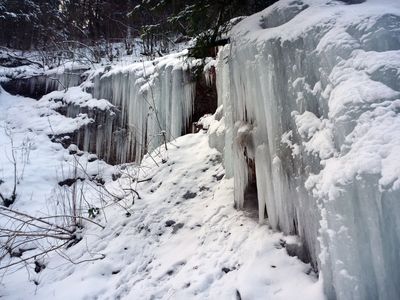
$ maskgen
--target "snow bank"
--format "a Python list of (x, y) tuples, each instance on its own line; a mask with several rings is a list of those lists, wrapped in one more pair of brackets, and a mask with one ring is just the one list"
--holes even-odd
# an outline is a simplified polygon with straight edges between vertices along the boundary
[(114, 107), (110, 102), (104, 99), (94, 99), (92, 95), (86, 92), (80, 87), (76, 86), (77, 87), (72, 87), (66, 90), (58, 91), (54, 91), (46, 95), (40, 99), (39, 103), (43, 103), (44, 106), (48, 106), (50, 101), (51, 103), (50, 108), (54, 109), (58, 108), (64, 105), (70, 105), (75, 106), (86, 107), (91, 109), (108, 110)]
[(399, 190), (400, 162), (395, 158), (399, 150), (399, 113), (400, 89), (399, 83), (400, 25), (400, 4), (396, 1), (371, 1), (350, 5), (343, 2), (318, 0), (298, 1), (284, 0), (242, 21), (232, 31), (231, 44), (221, 50), (217, 64), (217, 80), (219, 104), (223, 104), (225, 133), (219, 135), (225, 138), (224, 153), (224, 161), (228, 176), (234, 176), (235, 200), (237, 207), (246, 206), (245, 191), (255, 181), (258, 189), (259, 217), (263, 220), (266, 209), (270, 226), (287, 234), (298, 234), (313, 265), (321, 271), (327, 297), (331, 299), (399, 299), (400, 271), (396, 268), (400, 263), (400, 257), (395, 249), (400, 248), (400, 224), (396, 216), (400, 213)]
[[(168, 151), (161, 147), (145, 157), (140, 168), (129, 166), (122, 170), (122, 177), (116, 182), (107, 182), (106, 187), (114, 195), (128, 195), (116, 205), (113, 199), (103, 204), (104, 208), (95, 220), (105, 225), (104, 229), (87, 224), (82, 241), (65, 250), (63, 258), (52, 252), (45, 258), (46, 268), (39, 273), (29, 273), (23, 268), (6, 276), (2, 282), (0, 295), (8, 299), (178, 299), (242, 299), (257, 300), (262, 298), (287, 300), (304, 299), (324, 300), (321, 284), (308, 265), (287, 254), (281, 243), (291, 238), (279, 233), (274, 233), (265, 225), (261, 226), (244, 212), (235, 210), (232, 205), (233, 189), (232, 179), (223, 179), (224, 169), (221, 163), (221, 154), (208, 146), (208, 135), (201, 132), (183, 136), (168, 145)], [(124, 192), (133, 188), (140, 194), (141, 199), (137, 199), (132, 194)], [(98, 193), (86, 194), (88, 199), (97, 198)], [(65, 256), (72, 260), (80, 264), (66, 263)], [(140, 181), (134, 183), (131, 177), (137, 175)]]
[(11, 68), (0, 67), (0, 81), (4, 89), (11, 94), (39, 99), (44, 95), (53, 91), (62, 90), (72, 87), (77, 86), (82, 83), (83, 79), (82, 74), (88, 68), (78, 64), (74, 65), (69, 65), (45, 71), (31, 66), (26, 66)]
[[(57, 184), (67, 178), (80, 177), (84, 178), (101, 174), (105, 179), (109, 179), (113, 171), (111, 166), (100, 160), (89, 162), (89, 155), (82, 152), (75, 156), (71, 155), (60, 143), (53, 143), (49, 137), (56, 135), (67, 135), (92, 122), (88, 116), (84, 114), (71, 118), (62, 115), (42, 103), (38, 102), (33, 99), (10, 95), (0, 88), (0, 169), (1, 177), (0, 192), (7, 197), (11, 195), (14, 181), (14, 160), (16, 164), (17, 188), (17, 198), (12, 208), (34, 215), (50, 213), (65, 190)], [(77, 161), (86, 169), (73, 170)], [(92, 193), (87, 184), (85, 188), (81, 185), (85, 192)], [(8, 221), (4, 216), (0, 221)], [(2, 228), (6, 228), (2, 222)]]

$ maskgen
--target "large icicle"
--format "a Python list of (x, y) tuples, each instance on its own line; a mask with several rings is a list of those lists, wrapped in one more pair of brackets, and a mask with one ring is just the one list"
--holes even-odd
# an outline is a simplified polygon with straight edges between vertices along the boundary
[(303, 252), (322, 273), (328, 299), (400, 299), (400, 293), (400, 253), (400, 220), (400, 164), (396, 157), (400, 150), (399, 131), (400, 83), (400, 8), (397, 2), (369, 0), (356, 5), (320, 0), (296, 1), (284, 0), (246, 19), (233, 29), (231, 44), (220, 51), (217, 66), (217, 81), (219, 100), (224, 110), (225, 135), (224, 160), (228, 176), (235, 176), (235, 200), (238, 207), (243, 207), (244, 193), (249, 181), (249, 162), (255, 161), (260, 220), (264, 219), (264, 206), (267, 211), (269, 224), (273, 229), (300, 236), (303, 244)]
[(126, 157), (121, 157), (121, 162), (136, 160), (138, 163), (144, 154), (154, 149), (166, 141), (170, 141), (188, 131), (193, 111), (193, 103), (195, 84), (190, 72), (191, 65), (186, 59), (185, 53), (171, 55), (152, 61), (135, 63), (125, 67), (117, 67), (104, 74), (94, 75), (93, 94), (95, 98), (108, 100), (121, 109), (122, 119), (121, 128), (127, 128), (131, 149), (121, 149), (121, 153), (125, 153)]

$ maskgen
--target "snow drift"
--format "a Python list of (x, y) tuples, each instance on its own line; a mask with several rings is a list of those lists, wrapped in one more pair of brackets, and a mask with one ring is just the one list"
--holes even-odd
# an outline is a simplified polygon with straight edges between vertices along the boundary
[(236, 207), (245, 207), (247, 190), (253, 185), (257, 186), (260, 221), (268, 215), (268, 222), (273, 229), (301, 236), (302, 246), (297, 252), (321, 271), (327, 297), (331, 299), (398, 299), (400, 295), (399, 247), (400, 243), (400, 223), (397, 216), (400, 212), (400, 164), (396, 157), (400, 149), (400, 119), (398, 115), (400, 102), (400, 6), (395, 1), (372, 1), (351, 5), (337, 1), (281, 1), (267, 9), (244, 20), (232, 29), (231, 44), (220, 51), (217, 69), (217, 81), (219, 101), (225, 111), (211, 127), (211, 143), (223, 151), (227, 175), (234, 177)]

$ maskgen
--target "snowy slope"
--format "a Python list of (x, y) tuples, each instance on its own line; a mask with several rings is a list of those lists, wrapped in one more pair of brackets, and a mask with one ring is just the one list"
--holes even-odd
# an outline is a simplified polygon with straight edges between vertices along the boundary
[[(116, 197), (103, 199), (102, 191), (88, 187), (87, 199), (104, 207), (96, 220), (105, 226), (104, 230), (86, 222), (82, 241), (63, 252), (63, 258), (53, 252), (44, 259), (46, 268), (37, 274), (24, 269), (12, 270), (3, 278), (0, 296), (12, 299), (258, 299), (323, 299), (323, 287), (328, 299), (399, 299), (399, 287), (400, 205), (399, 123), (400, 87), (399, 83), (400, 5), (398, 1), (369, 0), (362, 3), (349, 5), (341, 1), (307, 0), (303, 1), (284, 0), (244, 20), (233, 29), (230, 44), (221, 50), (217, 63), (218, 111), (201, 122), (208, 132), (173, 139), (185, 131), (192, 113), (193, 89), (188, 67), (181, 54), (175, 54), (155, 61), (115, 67), (103, 74), (99, 70), (92, 73), (93, 84), (88, 86), (99, 99), (104, 98), (121, 108), (125, 124), (137, 134), (130, 144), (142, 157), (147, 140), (155, 151), (139, 165), (119, 165), (122, 177), (113, 183), (110, 179), (113, 169), (100, 161), (87, 165), (94, 175), (105, 172), (106, 188)], [(38, 141), (20, 187), (16, 208), (40, 214), (49, 209), (44, 199), (51, 198), (61, 170), (67, 169), (70, 177), (75, 156), (49, 141), (48, 134), (69, 132), (91, 121), (84, 115), (65, 118), (51, 110), (49, 105), (56, 105), (60, 94), (66, 102), (94, 103), (89, 95), (76, 88), (67, 93), (57, 91), (51, 104), (46, 97), (37, 103), (29, 99), (0, 94), (0, 120), (3, 127), (12, 129), (16, 144), (23, 145), (25, 140)], [(0, 156), (3, 182), (0, 191), (9, 194), (12, 187), (12, 165), (8, 155)], [(0, 132), (1, 149), (5, 154), (10, 148), (9, 136)], [(286, 254), (285, 246), (313, 265), (305, 264)], [(166, 152), (161, 146), (163, 132), (171, 141)], [(85, 164), (90, 159), (87, 153), (81, 157)], [(318, 280), (312, 269), (320, 270)]]
[[(55, 134), (68, 134), (91, 121), (87, 116), (82, 115), (75, 118), (67, 118), (52, 110), (49, 106), (31, 99), (10, 95), (0, 88), (0, 192), (6, 199), (11, 196), (14, 185), (14, 174), (16, 175), (16, 199), (11, 208), (37, 217), (43, 217), (66, 213), (66, 208), (59, 203), (71, 197), (71, 188), (65, 185), (61, 187), (59, 183), (67, 179), (78, 177), (84, 179), (76, 183), (78, 199), (83, 194), (88, 195), (87, 201), (82, 206), (82, 210), (99, 205), (99, 199), (90, 195), (98, 195), (98, 187), (87, 179), (95, 178), (109, 180), (115, 171), (113, 167), (108, 165), (89, 154), (78, 151), (75, 155), (71, 155), (74, 148), (64, 149), (61, 144), (51, 142), (50, 137)], [(15, 284), (22, 283), (26, 274), (16, 273), (14, 269), (3, 269), (7, 264), (17, 261), (6, 255), (0, 262), (2, 278), (9, 275), (16, 276), (16, 281), (10, 280)], [(15, 228), (19, 224), (1, 214), (0, 220), (1, 244), (7, 240), (3, 235), (8, 233), (7, 229)], [(24, 258), (39, 254), (42, 247), (46, 247), (46, 243), (32, 241), (22, 246), (23, 249), (33, 249), (23, 254)], [(14, 172), (14, 160), (16, 164), (16, 172)], [(3, 258), (3, 246), (0, 254)], [(5, 289), (1, 288), (1, 297)], [(26, 270), (24, 265), (19, 266)], [(27, 295), (24, 299), (30, 299)], [(50, 238), (49, 243), (53, 243)]]
[[(184, 136), (169, 144), (167, 153), (163, 147), (146, 157), (139, 168), (135, 167), (121, 168), (123, 176), (117, 181), (108, 180), (107, 189), (118, 195), (124, 194), (122, 189), (135, 188), (142, 199), (134, 198), (133, 205), (131, 193), (117, 204), (110, 202), (96, 220), (105, 225), (105, 230), (86, 222), (82, 241), (63, 252), (74, 264), (54, 253), (43, 259), (47, 268), (38, 273), (33, 272), (29, 265), (18, 270), (11, 269), (2, 279), (0, 296), (6, 299), (238, 299), (239, 295), (244, 299), (300, 299), (323, 299), (321, 283), (311, 271), (311, 267), (288, 255), (282, 245), (282, 239), (295, 239), (269, 230), (267, 224), (259, 224), (252, 211), (238, 211), (233, 208), (233, 181), (224, 179), (224, 170), (221, 163), (221, 154), (208, 146), (208, 135), (203, 132)], [(45, 195), (56, 185), (57, 165), (62, 161), (67, 161), (72, 158), (60, 145), (51, 143), (47, 137), (39, 134), (39, 125), (30, 127), (36, 135), (34, 140), (41, 143), (31, 154), (32, 163), (28, 165), (29, 172), (37, 172), (36, 182), (22, 181), (25, 192), (36, 190), (29, 202), (22, 193), (13, 207), (36, 213), (46, 207)], [(1, 118), (3, 123), (12, 122), (19, 125), (20, 134), (27, 129), (28, 124), (22, 120), (39, 121), (35, 116), (42, 110), (33, 100), (10, 96), (2, 92), (0, 102), (4, 112)], [(98, 195), (94, 191), (86, 194), (89, 200), (95, 201)], [(139, 179), (151, 179), (138, 183), (131, 180), (139, 172)], [(20, 122), (15, 121), (15, 110), (19, 110)], [(7, 167), (2, 160), (3, 173), (7, 174)]]
[[(45, 208), (45, 201), (51, 194), (55, 184), (71, 175), (75, 158), (70, 155), (68, 150), (63, 148), (61, 144), (51, 142), (49, 136), (57, 134), (70, 133), (91, 121), (84, 114), (73, 118), (68, 118), (59, 114), (53, 110), (45, 103), (41, 103), (32, 99), (9, 95), (4, 90), (0, 90), (0, 177), (5, 182), (0, 185), (0, 191), (6, 196), (11, 194), (13, 186), (13, 168), (12, 149), (14, 149), (17, 165), (17, 175), (19, 183), (17, 189), (18, 197), (16, 203), (17, 207), (26, 211), (34, 212), (37, 208), (31, 207), (36, 205), (40, 208)], [(98, 161), (87, 165), (88, 174), (97, 174), (103, 169), (111, 168), (103, 162)], [(87, 163), (88, 154), (78, 157), (83, 165)], [(104, 171), (104, 176), (110, 176), (109, 172)]]

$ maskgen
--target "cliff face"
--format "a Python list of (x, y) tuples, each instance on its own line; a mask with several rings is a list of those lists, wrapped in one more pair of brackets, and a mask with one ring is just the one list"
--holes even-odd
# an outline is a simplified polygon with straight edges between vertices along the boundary
[(234, 177), (236, 207), (245, 207), (249, 186), (257, 186), (260, 221), (268, 215), (268, 222), (273, 229), (300, 236), (303, 242), (296, 252), (321, 271), (328, 299), (397, 299), (400, 295), (400, 273), (396, 267), (400, 262), (398, 248), (400, 244), (399, 220), (395, 217), (400, 213), (399, 188), (400, 165), (395, 157), (400, 145), (398, 134), (400, 127), (399, 107), (400, 101), (399, 75), (400, 71), (400, 12), (398, 4), (391, 2), (369, 1), (351, 6), (341, 2), (313, 1), (283, 1), (246, 19), (234, 28), (231, 39), (232, 43), (220, 52), (217, 68), (217, 81), (219, 100), (224, 110), (224, 116), (214, 128), (224, 129), (225, 144), (218, 147), (223, 151), (227, 174)]
[(39, 99), (43, 96), (53, 91), (62, 90), (71, 87), (77, 86), (83, 82), (83, 78), (82, 74), (88, 69), (79, 69), (72, 69), (74, 70), (64, 69), (61, 71), (51, 72), (39, 74), (29, 74), (25, 77), (19, 77), (14, 74), (11, 75), (12, 78), (2, 81), (1, 86), (8, 92), (13, 95), (19, 95), (36, 99)]
[[(399, 249), (400, 245), (400, 164), (397, 156), (400, 150), (400, 5), (394, 1), (333, 1), (315, 0), (293, 1), (283, 0), (261, 12), (247, 18), (232, 29), (230, 44), (221, 49), (214, 69), (214, 61), (207, 63), (208, 76), (199, 78), (196, 69), (201, 62), (188, 60), (185, 53), (174, 54), (151, 61), (134, 63), (128, 66), (90, 71), (86, 82), (65, 92), (56, 91), (42, 98), (38, 104), (48, 106), (79, 122), (72, 128), (73, 134), (64, 131), (59, 135), (69, 135), (70, 141), (112, 163), (140, 162), (145, 154), (190, 131), (190, 124), (203, 114), (215, 109), (215, 84), (217, 88), (219, 107), (214, 116), (202, 119), (200, 123), (209, 132), (209, 144), (223, 154), (226, 177), (233, 178), (235, 207), (239, 209), (256, 209), (260, 222), (267, 221), (272, 229), (300, 237), (300, 242), (286, 245), (288, 252), (311, 264), (319, 272), (328, 299), (400, 299)], [(33, 92), (60, 89), (60, 84), (38, 78), (26, 81), (26, 87), (16, 86), (17, 90)], [(72, 82), (61, 74), (59, 81), (68, 86), (78, 85), (81, 79)]]
[(206, 113), (211, 113), (215, 111), (217, 99), (215, 85), (207, 83), (200, 67), (201, 61), (188, 59), (185, 52), (166, 56), (152, 61), (140, 62), (121, 68), (116, 67), (104, 73), (98, 73), (93, 75), (92, 93), (94, 97), (100, 99), (104, 98), (108, 100), (120, 109), (121, 119), (119, 126), (126, 130), (127, 139), (120, 141), (127, 143), (127, 147), (122, 147), (117, 156), (122, 158), (118, 162), (126, 162), (133, 161), (140, 162), (144, 154), (152, 151), (157, 147), (182, 135), (191, 131), (191, 123)]

